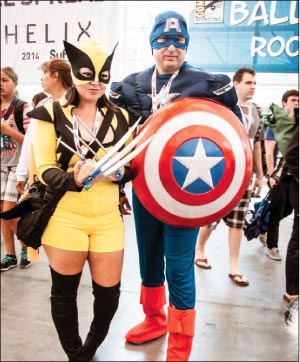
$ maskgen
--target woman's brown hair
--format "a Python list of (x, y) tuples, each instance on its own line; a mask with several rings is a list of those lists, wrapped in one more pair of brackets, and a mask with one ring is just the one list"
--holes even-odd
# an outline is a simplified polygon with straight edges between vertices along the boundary
[(1, 67), (1, 72), (4, 72), (13, 82), (17, 82), (18, 80), (18, 76), (15, 71), (12, 67), (7, 66), (2, 68)]
[(54, 58), (41, 64), (40, 68), (41, 68), (43, 72), (48, 72), (52, 74), (52, 73), (56, 72), (58, 73), (58, 77), (61, 82), (63, 87), (67, 89), (72, 86), (73, 83), (71, 75), (71, 67), (69, 62), (61, 58)]

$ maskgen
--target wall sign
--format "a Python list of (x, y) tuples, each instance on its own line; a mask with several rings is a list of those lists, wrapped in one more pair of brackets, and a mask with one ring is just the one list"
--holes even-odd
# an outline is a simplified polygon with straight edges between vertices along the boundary
[(222, 71), (233, 72), (242, 66), (252, 67), (258, 72), (294, 73), (298, 72), (299, 43), (299, 8), (298, 1), (283, 0), (279, 1), (220, 1), (196, 1), (189, 19), (189, 24), (191, 43), (189, 47), (188, 60), (194, 65), (201, 67), (209, 71)]
[[(66, 58), (63, 43), (64, 39), (74, 44), (89, 36), (103, 42), (110, 53), (116, 43), (122, 41), (123, 33), (119, 31), (123, 23), (123, 2), (101, 1), (67, 1), (1, 1), (1, 66), (13, 66), (24, 83), (40, 80), (41, 76), (39, 69), (41, 63), (55, 57)], [(121, 50), (119, 45), (117, 51)]]

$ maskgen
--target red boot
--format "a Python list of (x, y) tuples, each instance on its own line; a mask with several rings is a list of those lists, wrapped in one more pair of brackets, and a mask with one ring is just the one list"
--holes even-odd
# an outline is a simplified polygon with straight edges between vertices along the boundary
[(166, 361), (188, 361), (191, 352), (193, 340), (195, 323), (196, 311), (195, 309), (181, 310), (173, 308), (171, 305), (168, 309), (168, 330), (169, 334), (168, 343), (167, 356)]
[(125, 337), (127, 341), (131, 343), (138, 344), (144, 343), (160, 337), (167, 333), (167, 326), (166, 315), (163, 307), (166, 302), (165, 287), (163, 285), (156, 287), (146, 287), (142, 285), (141, 290), (140, 302), (143, 306), (143, 310), (146, 316), (145, 320), (141, 323), (130, 329), (127, 333)]

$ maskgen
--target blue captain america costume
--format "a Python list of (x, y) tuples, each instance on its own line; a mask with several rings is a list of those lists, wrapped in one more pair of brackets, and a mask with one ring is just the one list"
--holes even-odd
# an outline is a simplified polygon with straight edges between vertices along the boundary
[[(185, 282), (194, 289), (193, 260), (193, 255), (199, 228), (194, 226), (186, 227), (172, 225), (168, 222), (162, 221), (145, 207), (139, 196), (134, 187), (135, 180), (133, 178), (133, 206), (140, 260), (140, 268), (143, 286), (154, 287), (165, 282), (164, 267), (157, 259), (159, 256), (150, 251), (152, 245), (153, 249), (158, 250), (159, 245), (154, 245), (152, 240), (160, 240), (160, 230), (164, 228), (167, 235), (177, 235), (176, 240), (181, 238), (181, 242), (176, 243), (178, 250), (180, 244), (189, 243), (190, 257), (184, 261), (191, 266)], [(242, 127), (242, 118), (240, 110), (237, 104), (237, 97), (230, 78), (226, 75), (210, 74), (200, 69), (194, 68), (184, 61), (177, 76), (173, 82), (168, 95), (168, 102), (165, 107), (179, 100), (190, 98), (205, 98), (214, 100), (226, 106), (239, 119)], [(152, 114), (152, 103), (151, 80), (156, 67), (154, 66), (141, 72), (129, 75), (121, 82), (115, 82), (111, 83), (110, 99), (119, 106), (126, 108), (136, 119), (141, 116), (144, 123)], [(172, 286), (176, 282), (171, 274), (167, 272), (172, 280), (168, 280), (171, 302), (180, 309), (189, 309), (194, 307), (194, 291), (187, 295), (178, 290), (173, 290)], [(156, 83), (158, 95), (173, 74), (162, 75), (158, 74)], [(152, 227), (147, 226), (147, 219)]]
[[(168, 102), (182, 98), (191, 97), (200, 97), (212, 99), (217, 101), (228, 107), (242, 122), (242, 117), (240, 109), (237, 105), (237, 97), (230, 78), (226, 75), (222, 74), (210, 74), (201, 69), (191, 66), (188, 62), (184, 62), (181, 67), (178, 75), (174, 80), (168, 98)], [(145, 122), (152, 113), (151, 81), (152, 75), (155, 69), (155, 65), (139, 73), (134, 73), (124, 78), (123, 82), (112, 82), (110, 92), (110, 98), (114, 103), (125, 106), (133, 116), (137, 119), (142, 116), (141, 123)], [(157, 74), (157, 89), (159, 93), (172, 74), (163, 75)]]
[[(138, 344), (152, 340), (169, 332), (167, 354), (167, 361), (176, 360), (188, 361), (194, 334), (195, 310), (195, 289), (194, 256), (199, 227), (175, 226), (165, 220), (161, 209), (159, 215), (147, 210), (149, 204), (153, 204), (153, 199), (141, 195), (134, 177), (132, 198), (139, 257), (141, 280), (141, 303), (146, 316), (145, 320), (129, 330), (125, 337), (128, 342)], [(189, 40), (185, 19), (178, 13), (170, 11), (157, 15), (150, 37), (150, 42), (156, 66), (128, 76), (121, 82), (114, 82), (111, 86), (110, 100), (128, 110), (136, 119), (141, 116), (146, 125), (150, 119), (177, 102), (184, 102), (189, 98), (197, 98), (199, 103), (206, 98), (219, 102), (232, 114), (239, 118), (234, 120), (241, 126), (241, 113), (237, 103), (237, 97), (230, 78), (222, 74), (211, 74), (191, 66), (184, 59)], [(180, 115), (182, 122), (178, 121), (178, 114), (174, 113), (169, 119), (177, 119), (177, 132), (182, 138), (176, 144), (176, 132), (171, 133), (172, 127), (163, 134), (164, 125), (154, 130), (151, 119), (151, 129), (156, 133), (146, 150), (151, 150), (134, 170), (136, 179), (143, 178), (168, 188), (168, 193), (159, 193), (154, 199), (164, 203), (166, 199), (176, 200), (174, 210), (183, 201), (178, 199), (182, 197), (185, 203), (184, 209), (193, 209), (193, 200), (214, 192), (215, 198), (224, 191), (219, 185), (227, 170), (226, 163), (221, 164), (227, 156), (220, 143), (208, 138), (207, 133), (198, 131), (211, 126), (202, 124), (190, 124), (186, 126), (184, 117)], [(210, 149), (216, 154), (215, 167), (208, 163), (206, 173), (201, 175), (190, 173), (192, 160), (204, 150), (205, 156), (212, 157)], [(168, 282), (169, 298), (168, 317), (164, 312), (163, 307), (166, 302), (165, 278)], [(152, 155), (155, 159), (155, 167), (150, 166)], [(161, 161), (164, 156), (168, 159), (166, 165)], [(163, 143), (155, 143), (159, 137)], [(222, 137), (222, 132), (215, 130)], [(217, 172), (214, 167), (220, 168)]]

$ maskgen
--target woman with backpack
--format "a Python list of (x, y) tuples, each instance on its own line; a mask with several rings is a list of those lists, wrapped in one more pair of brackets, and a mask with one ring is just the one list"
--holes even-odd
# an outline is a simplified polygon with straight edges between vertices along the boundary
[[(7, 211), (15, 206), (19, 196), (16, 187), (16, 167), (18, 164), (25, 132), (29, 124), (30, 119), (26, 114), (29, 109), (29, 105), (25, 102), (18, 99), (17, 92), (18, 76), (13, 68), (7, 66), (1, 69), (1, 212)], [(14, 240), (18, 218), (8, 220), (1, 219), (1, 231), (4, 243), (6, 255), (1, 261), (1, 271), (6, 271), (17, 266), (17, 260)], [(27, 260), (27, 247), (21, 242), (22, 247), (21, 252), (21, 257), (20, 268), (30, 267), (31, 262)]]

